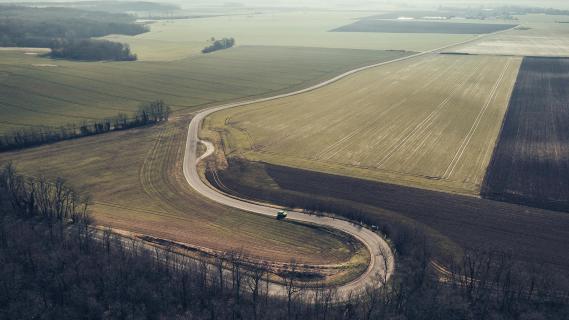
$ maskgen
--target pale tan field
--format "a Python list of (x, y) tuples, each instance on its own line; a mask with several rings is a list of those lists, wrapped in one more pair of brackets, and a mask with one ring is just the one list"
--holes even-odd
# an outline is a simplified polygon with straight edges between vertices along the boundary
[(569, 34), (555, 34), (547, 35), (537, 32), (515, 30), (508, 33), (497, 35), (482, 41), (476, 42), (458, 49), (455, 52), (474, 54), (516, 55), (523, 56), (569, 56)]
[(132, 37), (116, 35), (105, 37), (111, 40), (129, 43), (142, 61), (171, 61), (201, 54), (200, 50), (207, 46), (210, 38), (234, 37), (238, 46), (281, 46), (382, 50), (425, 51), (472, 39), (475, 35), (430, 34), (356, 33), (328, 32), (329, 31), (351, 23), (356, 19), (373, 14), (369, 12), (345, 11), (305, 11), (300, 10), (288, 12), (266, 12), (262, 14), (256, 14), (167, 21), (159, 21), (150, 25), (151, 32)]
[(503, 33), (487, 37), (477, 41), (456, 48), (454, 52), (474, 54), (512, 55), (519, 56), (569, 56), (569, 23), (556, 23), (556, 21), (562, 21), (569, 22), (569, 17), (563, 16), (553, 16), (529, 15), (520, 18), (522, 23), (521, 28)]
[(318, 90), (293, 97), (218, 112), (206, 120), (205, 127), (215, 130), (202, 133), (215, 139), (221, 136), (226, 155), (326, 172), (433, 189), (469, 194), (478, 194), (487, 167), (489, 163), (521, 62), (520, 58), (508, 57), (444, 55), (430, 55), (365, 71)]

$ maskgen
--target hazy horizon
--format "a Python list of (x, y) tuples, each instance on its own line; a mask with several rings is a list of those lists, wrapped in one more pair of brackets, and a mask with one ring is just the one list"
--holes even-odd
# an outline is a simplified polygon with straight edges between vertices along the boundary
[[(497, 7), (508, 5), (513, 6), (550, 7), (552, 8), (565, 9), (569, 8), (569, 2), (564, 0), (549, 0), (545, 1), (525, 0), (447, 0), (442, 1), (432, 0), (329, 0), (239, 0), (235, 1), (227, 0), (201, 0), (190, 3), (180, 0), (155, 0), (148, 2), (167, 3), (177, 4), (185, 8), (204, 6), (219, 6), (230, 4), (249, 6), (267, 6), (272, 7), (276, 6), (295, 7), (345, 8), (350, 7), (357, 9), (365, 8), (376, 9), (381, 7), (385, 8), (406, 7), (412, 8), (416, 7), (435, 8), (439, 6), (459, 6), (463, 7), (472, 6)], [(72, 0), (32, 0), (24, 1), (0, 0), (0, 3), (34, 3), (81, 2), (85, 0), (76, 1)]]

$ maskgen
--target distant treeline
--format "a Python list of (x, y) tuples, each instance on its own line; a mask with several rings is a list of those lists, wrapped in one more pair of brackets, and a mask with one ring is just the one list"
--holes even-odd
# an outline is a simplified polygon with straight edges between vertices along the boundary
[(72, 139), (137, 127), (155, 124), (168, 120), (170, 113), (170, 107), (160, 100), (141, 105), (137, 113), (132, 118), (123, 113), (118, 114), (117, 116), (93, 122), (56, 127), (41, 127), (21, 128), (6, 134), (0, 137), (0, 151), (6, 151), (27, 148), (60, 141)]
[(63, 2), (36, 2), (24, 3), (25, 5), (34, 6), (52, 6), (56, 5), (60, 7), (70, 7), (84, 10), (112, 12), (122, 13), (129, 12), (139, 12), (143, 13), (156, 12), (168, 12), (180, 10), (180, 6), (174, 4), (143, 1), (114, 1), (105, 0), (101, 1), (85, 1)]
[(216, 40), (212, 38), (213, 43), (209, 46), (203, 49), (202, 52), (203, 54), (226, 49), (233, 47), (235, 44), (235, 39), (233, 38), (224, 38), (220, 40)]
[[(16, 6), (0, 5), (0, 46), (11, 47), (29, 47), (52, 48), (55, 57), (72, 58), (79, 55), (81, 60), (131, 60), (135, 58), (124, 44), (112, 46), (103, 41), (89, 42), (84, 41), (93, 37), (100, 37), (112, 34), (137, 35), (149, 31), (147, 26), (135, 23), (135, 17), (125, 14), (116, 14), (103, 12), (89, 11), (67, 8), (36, 8)], [(80, 50), (79, 45), (87, 45), (86, 50)], [(92, 51), (92, 56), (88, 53)]]
[(67, 40), (59, 42), (52, 49), (50, 56), (54, 58), (59, 58), (86, 61), (100, 61), (104, 60), (125, 61), (137, 61), (137, 55), (131, 53), (130, 47), (126, 44), (113, 42), (105, 40), (99, 40), (83, 39), (81, 40)]
[(551, 8), (527, 7), (519, 6), (506, 6), (495, 9), (497, 11), (505, 11), (513, 15), (535, 14), (556, 15), (569, 15), (569, 10), (566, 10)]
[(153, 15), (144, 16), (144, 19), (153, 20), (179, 20), (196, 19), (211, 18), (223, 16), (221, 15), (174, 15), (170, 13), (165, 13), (160, 15), (159, 14)]
[(565, 10), (550, 8), (531, 7), (521, 6), (501, 6), (490, 9), (482, 7), (470, 7), (466, 8), (458, 7), (450, 7), (440, 6), (439, 9), (440, 15), (444, 15), (448, 17), (465, 17), (471, 19), (480, 19), (499, 18), (514, 19), (514, 16), (519, 15), (535, 14), (556, 15), (569, 15), (569, 10)]

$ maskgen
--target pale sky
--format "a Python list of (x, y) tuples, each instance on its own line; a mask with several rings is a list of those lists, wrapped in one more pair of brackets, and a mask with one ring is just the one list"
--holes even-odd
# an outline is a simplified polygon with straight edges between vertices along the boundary
[[(249, 5), (262, 6), (292, 6), (331, 7), (378, 8), (384, 6), (418, 6), (435, 8), (440, 5), (450, 6), (454, 5), (459, 6), (478, 6), (482, 5), (487, 6), (516, 5), (521, 5), (539, 7), (550, 7), (562, 9), (569, 9), (569, 0), (144, 0), (147, 1), (174, 3), (180, 4), (187, 7), (199, 5), (222, 5), (226, 3), (241, 3)], [(36, 2), (63, 2), (66, 0), (27, 0), (23, 1), (11, 0), (0, 0), (1, 3)], [(67, 0), (70, 1), (78, 1), (76, 0)]]
[(273, 6), (277, 5), (282, 6), (293, 6), (344, 7), (348, 6), (359, 7), (365, 7), (367, 6), (376, 8), (387, 5), (390, 6), (398, 5), (409, 6), (438, 7), (439, 5), (450, 6), (454, 5), (459, 6), (494, 6), (510, 5), (542, 7), (550, 7), (562, 9), (569, 9), (569, 0), (472, 0), (195, 0), (193, 1), (184, 1), (178, 2), (187, 5), (206, 5), (230, 3), (242, 3), (250, 5), (254, 5)]

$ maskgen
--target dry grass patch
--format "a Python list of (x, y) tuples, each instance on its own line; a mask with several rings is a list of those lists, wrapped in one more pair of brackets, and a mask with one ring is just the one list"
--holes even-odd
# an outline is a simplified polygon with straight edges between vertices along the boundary
[(301, 263), (322, 264), (350, 263), (354, 255), (361, 255), (361, 251), (368, 252), (347, 235), (315, 227), (268, 218), (231, 209), (213, 203), (192, 192), (183, 177), (181, 162), (183, 158), (188, 118), (156, 127), (132, 130), (70, 141), (14, 153), (5, 153), (0, 156), (0, 162), (12, 160), (20, 171), (30, 175), (63, 176), (72, 184), (91, 193), (94, 201), (93, 216), (98, 224), (177, 241), (216, 250), (242, 250), (246, 253), (273, 261), (287, 262), (294, 257)]

